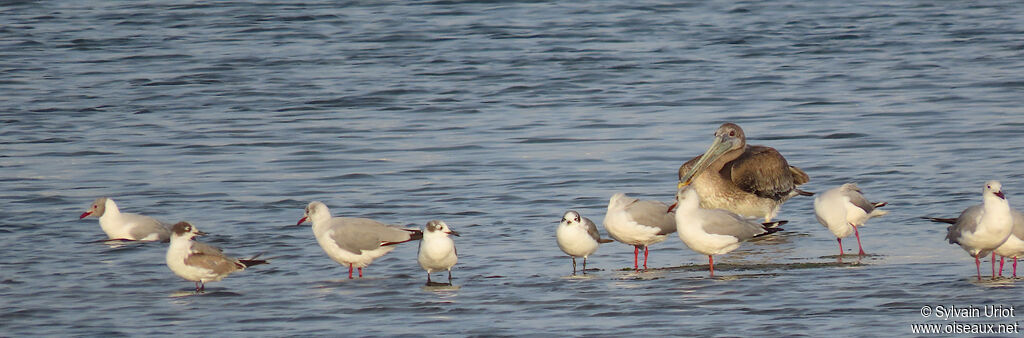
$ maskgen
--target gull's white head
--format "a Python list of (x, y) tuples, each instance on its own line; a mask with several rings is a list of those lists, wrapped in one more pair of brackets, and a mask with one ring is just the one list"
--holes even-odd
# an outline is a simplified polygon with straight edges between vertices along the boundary
[(990, 194), (1001, 199), (1005, 200), (1005, 196), (1001, 188), (1001, 183), (995, 180), (987, 181), (983, 190), (983, 195), (986, 196)]
[(677, 190), (676, 199), (676, 205), (680, 207), (687, 204), (694, 205), (699, 205), (700, 202), (699, 197), (695, 189), (690, 186), (685, 186)]
[(571, 210), (565, 213), (562, 218), (560, 222), (560, 226), (581, 226), (582, 216), (578, 212)]
[(840, 188), (841, 191), (848, 192), (854, 192), (861, 193), (861, 189), (854, 183), (844, 183)]
[(328, 208), (324, 203), (317, 201), (313, 201), (308, 204), (304, 211), (304, 215), (298, 222), (296, 225), (300, 225), (308, 220), (311, 222), (315, 219), (322, 218), (326, 216), (328, 219), (330, 216), (330, 212)]

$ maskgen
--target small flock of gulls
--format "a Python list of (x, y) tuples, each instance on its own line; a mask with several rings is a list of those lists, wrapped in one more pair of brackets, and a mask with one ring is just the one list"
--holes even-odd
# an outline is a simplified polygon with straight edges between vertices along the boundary
[[(797, 188), (810, 180), (807, 174), (792, 165), (774, 148), (747, 144), (743, 130), (737, 124), (725, 123), (716, 130), (713, 142), (705, 153), (686, 162), (679, 169), (679, 181), (674, 203), (670, 205), (657, 201), (632, 198), (618, 192), (610, 198), (603, 224), (612, 239), (634, 247), (634, 270), (640, 270), (639, 251), (644, 251), (643, 269), (647, 269), (648, 246), (665, 241), (673, 232), (692, 250), (708, 257), (710, 275), (714, 276), (714, 256), (733, 251), (746, 241), (778, 232), (787, 221), (772, 221), (783, 203), (793, 197), (815, 195)], [(431, 219), (423, 230), (390, 225), (366, 218), (333, 217), (324, 202), (310, 202), (298, 224), (310, 222), (317, 241), (330, 258), (349, 269), (349, 279), (353, 278), (354, 268), (362, 278), (362, 269), (394, 249), (397, 244), (419, 240), (418, 262), (427, 273), (427, 285), (435, 285), (430, 274), (446, 270), (451, 285), (451, 270), (458, 260), (455, 244), (450, 235), (460, 236), (443, 221)], [(186, 221), (169, 226), (149, 216), (120, 212), (112, 198), (100, 197), (79, 218), (96, 217), (110, 240), (147, 241), (170, 241), (165, 264), (178, 276), (194, 282), (197, 292), (204, 291), (206, 282), (219, 281), (234, 272), (269, 262), (257, 258), (241, 259), (226, 256), (221, 249), (193, 240), (204, 233)], [(983, 189), (982, 204), (969, 207), (956, 218), (922, 217), (935, 222), (949, 223), (946, 239), (960, 246), (976, 259), (977, 279), (981, 281), (980, 258), (992, 254), (992, 274), (996, 277), (995, 256), (1000, 255), (1000, 276), (1004, 258), (1013, 257), (1013, 276), (1016, 277), (1017, 258), (1024, 254), (1024, 215), (1010, 207), (998, 181), (987, 181)], [(859, 256), (865, 255), (858, 231), (868, 220), (889, 213), (880, 209), (886, 202), (869, 202), (855, 184), (847, 183), (815, 196), (814, 207), (817, 220), (837, 237), (841, 259), (843, 255), (842, 239), (854, 234), (858, 242)], [(582, 257), (584, 274), (587, 260), (601, 244), (613, 241), (602, 238), (594, 222), (574, 210), (565, 212), (556, 231), (558, 247), (572, 258), (573, 274), (577, 271), (576, 258)]]
[[(434, 272), (448, 270), (448, 285), (452, 284), (451, 270), (457, 261), (457, 252), (454, 242), (448, 235), (460, 236), (443, 221), (431, 220), (426, 225), (425, 230), (401, 228), (364, 218), (332, 217), (329, 208), (322, 202), (315, 201), (308, 204), (302, 217), (296, 225), (310, 222), (317, 241), (330, 258), (349, 268), (349, 279), (353, 278), (353, 269), (358, 269), (358, 275), (362, 278), (362, 269), (378, 258), (393, 250), (397, 244), (421, 239), (418, 256), (419, 265), (427, 272), (428, 285), (435, 285), (430, 276)], [(88, 210), (80, 215), (80, 219), (97, 216), (101, 227), (110, 240), (139, 241), (170, 241), (166, 256), (166, 265), (179, 277), (195, 282), (196, 292), (205, 291), (205, 283), (219, 281), (234, 272), (241, 271), (254, 265), (267, 264), (267, 260), (257, 259), (259, 255), (244, 260), (227, 256), (218, 248), (193, 240), (197, 236), (206, 235), (189, 222), (180, 222), (168, 227), (165, 223), (148, 216), (120, 212), (113, 198), (101, 197), (96, 199)]]

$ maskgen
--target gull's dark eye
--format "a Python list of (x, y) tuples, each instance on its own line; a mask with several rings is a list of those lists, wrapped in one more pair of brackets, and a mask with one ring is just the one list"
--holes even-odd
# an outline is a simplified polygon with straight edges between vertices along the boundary
[(581, 221), (580, 220), (579, 216), (578, 216), (573, 219), (577, 222)]
[(735, 131), (730, 131), (729, 136), (735, 136)]

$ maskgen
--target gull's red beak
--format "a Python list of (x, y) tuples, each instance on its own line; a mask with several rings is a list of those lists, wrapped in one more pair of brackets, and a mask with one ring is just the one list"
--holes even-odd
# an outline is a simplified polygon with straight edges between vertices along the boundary
[(1004, 193), (1002, 191), (998, 191), (993, 194), (1002, 199), (1005, 199)]
[(675, 209), (678, 204), (678, 200), (668, 207), (667, 212), (667, 213), (671, 213)]
[(86, 211), (80, 215), (80, 219), (82, 219), (92, 214), (92, 211)]
[(296, 222), (296, 225), (300, 225), (306, 221), (307, 219), (307, 217), (302, 217), (298, 222), (297, 224)]

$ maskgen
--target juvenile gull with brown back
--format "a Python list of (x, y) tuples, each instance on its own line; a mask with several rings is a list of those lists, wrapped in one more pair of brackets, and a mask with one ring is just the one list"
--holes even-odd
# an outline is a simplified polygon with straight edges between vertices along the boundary
[(218, 248), (193, 240), (195, 236), (206, 235), (188, 222), (179, 222), (172, 227), (172, 235), (166, 255), (166, 263), (172, 272), (185, 279), (196, 283), (196, 292), (205, 291), (205, 283), (219, 281), (234, 272), (243, 270), (248, 267), (261, 264), (267, 264), (267, 260), (260, 260), (255, 257), (248, 259), (238, 259), (226, 256)]

